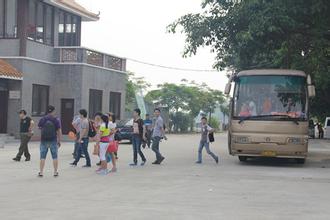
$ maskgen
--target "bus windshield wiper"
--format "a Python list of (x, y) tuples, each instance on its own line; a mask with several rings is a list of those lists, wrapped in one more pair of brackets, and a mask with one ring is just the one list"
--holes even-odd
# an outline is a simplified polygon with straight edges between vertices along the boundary
[(242, 117), (238, 123), (240, 124), (246, 120), (247, 120), (255, 118), (259, 118), (272, 117), (283, 117), (283, 116), (290, 119), (295, 119), (291, 121), (293, 122), (297, 125), (299, 125), (298, 118), (295, 118), (288, 115), (278, 115), (270, 114), (268, 115), (264, 115), (250, 116)]
[(297, 125), (299, 125), (298, 118), (297, 117), (293, 117), (288, 115), (280, 115), (280, 116), (284, 117), (283, 116), (289, 119), (293, 119), (292, 122), (293, 122)]
[(250, 116), (242, 117), (239, 122), (240, 125), (243, 121), (248, 120), (253, 118), (257, 118), (270, 117), (275, 115), (256, 115), (252, 116), (253, 115)]

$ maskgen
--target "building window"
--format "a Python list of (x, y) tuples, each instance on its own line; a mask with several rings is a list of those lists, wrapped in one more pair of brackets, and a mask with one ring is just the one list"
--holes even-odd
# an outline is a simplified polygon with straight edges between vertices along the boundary
[(72, 14), (62, 11), (60, 12), (59, 21), (59, 43), (58, 41), (59, 46), (79, 46), (79, 44), (80, 40), (78, 39), (80, 35), (77, 33), (80, 33), (80, 21), (79, 17), (72, 15)]
[(89, 117), (92, 119), (97, 112), (102, 112), (102, 100), (103, 92), (102, 90), (98, 90), (90, 89), (89, 94)]
[(52, 45), (53, 43), (53, 34), (52, 34), (54, 30), (53, 29), (53, 8), (50, 6), (46, 5), (45, 12), (45, 43), (48, 45)]
[(0, 0), (0, 38), (16, 38), (17, 36), (17, 0)]
[(109, 111), (115, 114), (116, 118), (120, 119), (121, 115), (121, 93), (117, 92), (110, 92), (109, 110)]
[(37, 39), (36, 38), (36, 2), (34, 0), (30, 0), (29, 3), (28, 20), (28, 24), (27, 31), (28, 39), (33, 40)]
[(52, 45), (53, 43), (53, 15), (54, 15), (52, 6), (45, 4), (39, 1), (31, 0), (29, 1), (28, 20), (27, 35), (29, 40), (31, 40), (36, 41), (40, 43), (44, 43), (48, 45)]
[(44, 43), (44, 9), (43, 4), (39, 3), (37, 5), (37, 20), (36, 37), (36, 41), (42, 43)]
[(58, 39), (59, 37), (59, 43), (58, 41), (59, 46), (64, 46), (64, 33), (65, 35), (64, 26), (64, 12), (60, 12), (59, 17), (59, 24), (58, 31), (59, 35)]
[(35, 116), (41, 116), (46, 114), (46, 110), (49, 103), (49, 86), (33, 84), (32, 99), (32, 115)]
[(17, 11), (17, 1), (15, 0), (7, 0), (6, 3), (6, 9), (5, 14), (6, 12), (6, 18), (5, 33), (7, 38), (16, 38), (17, 36), (17, 15), (16, 17)]

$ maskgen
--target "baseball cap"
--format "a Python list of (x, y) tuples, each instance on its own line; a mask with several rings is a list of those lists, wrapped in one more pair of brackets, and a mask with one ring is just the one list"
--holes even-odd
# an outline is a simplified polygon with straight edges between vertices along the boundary
[(51, 112), (55, 111), (55, 107), (51, 105), (50, 104), (47, 108), (47, 113), (53, 113)]

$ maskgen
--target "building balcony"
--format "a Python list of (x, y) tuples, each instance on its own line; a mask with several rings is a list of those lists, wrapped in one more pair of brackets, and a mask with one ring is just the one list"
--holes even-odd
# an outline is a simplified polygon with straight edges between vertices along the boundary
[[(126, 59), (112, 55), (104, 53), (91, 49), (83, 47), (72, 46), (60, 47), (54, 47), (40, 43), (31, 40), (27, 40), (26, 49), (26, 57), (42, 61), (60, 63), (74, 64), (75, 63), (87, 64), (92, 66), (110, 69), (119, 71), (126, 72)], [(19, 53), (20, 43), (19, 39), (0, 39), (0, 57), (20, 57)]]
[(108, 54), (103, 53), (98, 51), (87, 48), (81, 47), (56, 47), (55, 50), (55, 56), (56, 62), (69, 63), (84, 63), (95, 66), (111, 69), (125, 72), (126, 70), (126, 59), (115, 56)]

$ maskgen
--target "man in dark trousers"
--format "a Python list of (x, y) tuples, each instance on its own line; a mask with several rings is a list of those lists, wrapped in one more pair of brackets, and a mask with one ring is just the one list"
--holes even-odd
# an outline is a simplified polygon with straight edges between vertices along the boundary
[(165, 133), (164, 124), (163, 120), (161, 116), (161, 110), (158, 108), (157, 107), (154, 111), (155, 121), (153, 128), (152, 139), (152, 149), (155, 153), (156, 157), (156, 159), (152, 164), (160, 165), (164, 159), (165, 159), (160, 152), (159, 146), (160, 144), (161, 139), (165, 137)]
[(31, 157), (30, 152), (29, 154), (28, 144), (33, 134), (34, 122), (31, 118), (27, 116), (27, 112), (25, 110), (21, 110), (19, 113), (20, 121), (20, 144), (19, 151), (15, 158), (13, 158), (13, 160), (18, 162), (20, 161), (23, 154), (24, 152), (25, 159), (26, 157), (25, 161), (30, 161)]
[(140, 155), (142, 162), (141, 161), (141, 166), (144, 166), (146, 162), (146, 159), (142, 151), (141, 152), (141, 147), (142, 141), (145, 136), (144, 121), (140, 118), (141, 110), (139, 109), (135, 109), (133, 113), (133, 134), (132, 138), (133, 152), (133, 163), (130, 164), (130, 166), (136, 166), (138, 162), (138, 154)]

